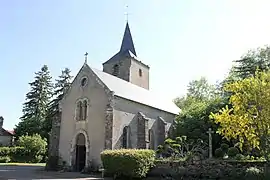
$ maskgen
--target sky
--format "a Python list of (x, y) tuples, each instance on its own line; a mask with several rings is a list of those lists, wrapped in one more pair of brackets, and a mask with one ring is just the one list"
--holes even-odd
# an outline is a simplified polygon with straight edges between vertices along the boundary
[(188, 83), (203, 76), (207, 78), (211, 83), (222, 80), (228, 72), (234, 60), (238, 59), (248, 50), (269, 44), (270, 40), (270, 1), (266, 0), (154, 0), (40, 0), (1, 0), (0, 5), (0, 60), (1, 64), (0, 73), (0, 115), (4, 117), (4, 128), (10, 130), (19, 122), (19, 118), (22, 114), (22, 106), (25, 101), (25, 95), (30, 89), (29, 82), (34, 81), (34, 73), (40, 70), (42, 65), (47, 64), (54, 80), (60, 74), (62, 69), (66, 67), (70, 68), (74, 77), (84, 63), (84, 52), (88, 52), (88, 64), (92, 67), (102, 70), (102, 63), (119, 51), (126, 21), (126, 4), (128, 4), (128, 20), (139, 60), (150, 66), (150, 89), (162, 96), (172, 99), (185, 94)]

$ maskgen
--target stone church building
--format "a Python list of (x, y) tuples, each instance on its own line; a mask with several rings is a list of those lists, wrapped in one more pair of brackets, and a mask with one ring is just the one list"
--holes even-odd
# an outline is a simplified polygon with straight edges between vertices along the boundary
[(94, 167), (98, 167), (102, 164), (100, 154), (105, 149), (134, 148), (145, 148), (156, 149), (158, 145), (162, 144), (164, 140), (170, 131), (171, 126), (174, 121), (175, 115), (179, 113), (180, 109), (174, 104), (172, 100), (164, 100), (159, 96), (155, 96), (149, 89), (149, 66), (140, 61), (137, 56), (130, 31), (129, 25), (127, 22), (121, 46), (120, 51), (103, 64), (103, 71), (89, 67), (86, 61), (83, 65), (73, 81), (69, 89), (64, 96), (59, 106), (60, 111), (53, 121), (53, 125), (50, 143), (50, 154), (53, 156), (58, 156), (75, 170), (79, 171), (88, 166)]

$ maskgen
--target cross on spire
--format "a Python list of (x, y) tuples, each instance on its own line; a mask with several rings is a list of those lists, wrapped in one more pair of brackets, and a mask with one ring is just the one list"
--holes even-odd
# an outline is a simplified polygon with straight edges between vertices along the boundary
[(127, 23), (128, 22), (128, 18), (129, 14), (128, 9), (128, 5), (126, 5), (126, 11), (125, 14)]
[(85, 58), (85, 64), (87, 64), (88, 53), (87, 52), (84, 54)]

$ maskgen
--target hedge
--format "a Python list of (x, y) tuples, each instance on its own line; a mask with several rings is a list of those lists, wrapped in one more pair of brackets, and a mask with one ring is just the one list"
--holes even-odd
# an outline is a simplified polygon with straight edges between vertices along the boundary
[(142, 178), (146, 176), (150, 169), (154, 166), (155, 158), (155, 153), (153, 150), (141, 149), (120, 149), (118, 150), (106, 150), (101, 153), (101, 157), (104, 169), (105, 169), (105, 176), (123, 177), (130, 178)]
[[(30, 151), (23, 147), (0, 147), (0, 157), (5, 159), (5, 157), (8, 157), (10, 162), (14, 162), (29, 163), (37, 163), (41, 161), (42, 159), (42, 157), (33, 155)], [(1, 159), (0, 159), (0, 161), (5, 161)]]

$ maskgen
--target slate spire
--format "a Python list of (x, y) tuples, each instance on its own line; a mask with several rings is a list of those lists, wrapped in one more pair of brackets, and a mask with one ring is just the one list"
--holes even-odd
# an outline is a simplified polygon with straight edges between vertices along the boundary
[(129, 26), (128, 22), (127, 21), (126, 26), (122, 42), (121, 46), (120, 53), (124, 53), (128, 50), (132, 52), (135, 56), (137, 56), (136, 53), (134, 45), (132, 38), (132, 37)]

